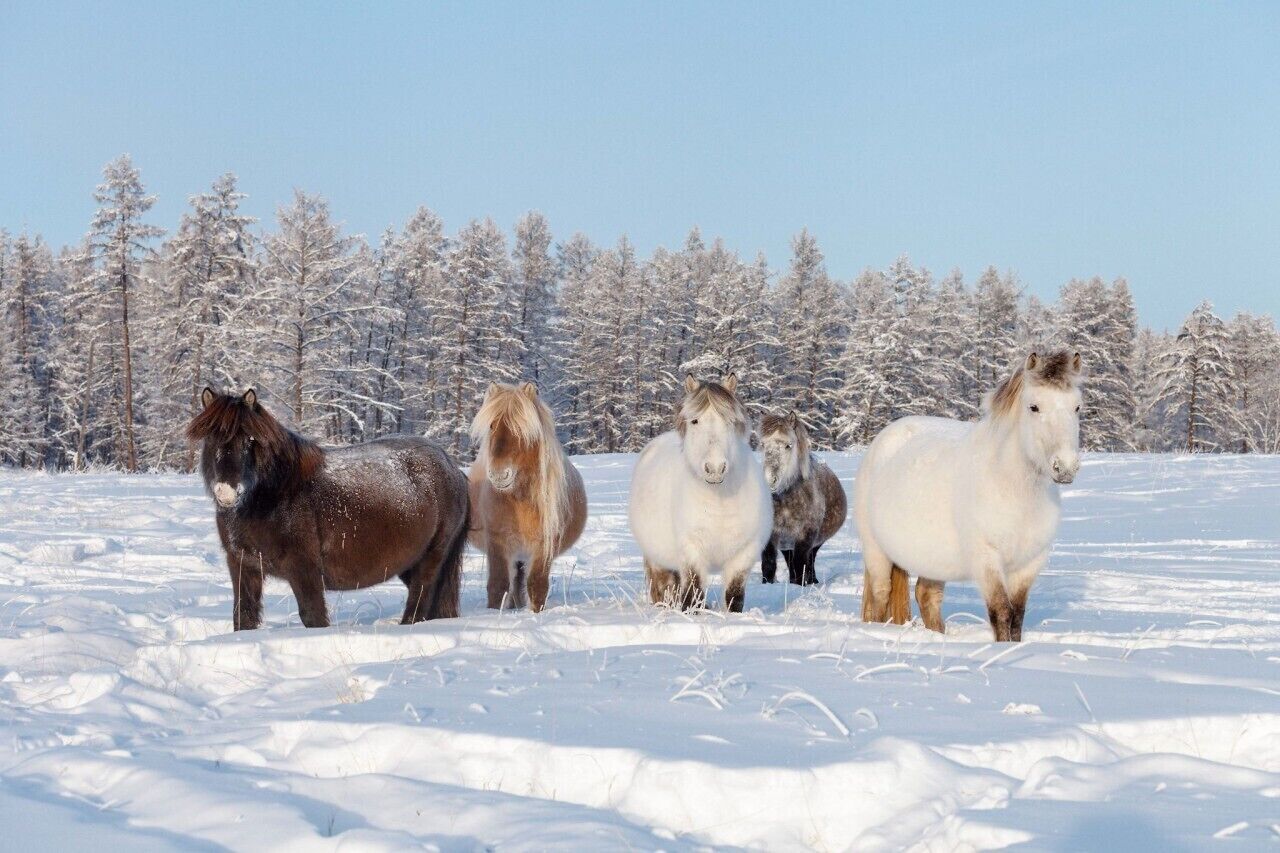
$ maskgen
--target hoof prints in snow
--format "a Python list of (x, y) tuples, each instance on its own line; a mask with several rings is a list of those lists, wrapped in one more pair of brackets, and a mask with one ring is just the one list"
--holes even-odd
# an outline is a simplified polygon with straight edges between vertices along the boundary
[[(661, 612), (645, 604), (642, 566), (624, 522), (629, 456), (580, 458), (593, 509), (585, 536), (557, 565), (544, 614), (484, 612), (483, 559), (467, 555), (462, 619), (403, 628), (396, 624), (405, 593), (399, 583), (330, 597), (335, 628), (302, 630), (287, 587), (268, 584), (264, 631), (230, 634), (230, 591), (207, 502), (195, 478), (0, 474), (0, 721), (0, 810), (35, 848), (62, 848), (92, 837), (109, 846), (147, 850), (284, 847), (689, 849), (707, 845), (794, 849), (992, 848), (1203, 847), (1218, 839), (1254, 845), (1280, 836), (1280, 553), (1273, 513), (1280, 500), (1280, 460), (1117, 456), (1092, 458), (1065, 499), (1062, 538), (1029, 603), (1027, 642), (1016, 648), (991, 645), (976, 590), (952, 584), (944, 610), (949, 634), (860, 623), (858, 546), (849, 526), (822, 550), (819, 588), (749, 585), (746, 614)], [(848, 487), (858, 456), (834, 454), (828, 459)]]

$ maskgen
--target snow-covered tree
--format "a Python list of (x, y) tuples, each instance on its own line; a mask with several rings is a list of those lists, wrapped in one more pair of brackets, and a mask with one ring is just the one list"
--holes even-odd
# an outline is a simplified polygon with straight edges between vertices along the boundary
[(242, 319), (255, 330), (256, 345), (242, 356), (260, 368), (251, 383), (270, 389), (293, 425), (305, 432), (337, 439), (343, 436), (343, 416), (351, 416), (360, 406), (352, 394), (350, 357), (356, 316), (371, 309), (359, 301), (363, 270), (357, 241), (344, 235), (331, 216), (326, 199), (297, 190), (291, 204), (276, 211), (278, 231), (265, 238), (262, 264), (250, 298), (253, 310)]
[[(238, 210), (245, 195), (237, 189), (235, 176), (229, 172), (216, 180), (209, 191), (191, 197), (176, 233), (162, 248), (157, 289), (146, 324), (156, 381), (162, 383), (149, 413), (155, 421), (153, 457), (164, 463), (165, 450), (179, 441), (175, 426), (201, 410), (200, 395), (204, 386), (244, 390), (246, 375), (245, 353), (253, 350), (253, 335), (246, 296), (255, 273), (254, 238), (249, 228), (256, 221)], [(188, 471), (194, 467), (194, 447), (187, 446), (183, 460)]]
[(1268, 434), (1274, 430), (1275, 399), (1280, 396), (1280, 336), (1271, 317), (1241, 312), (1232, 319), (1227, 328), (1233, 376), (1233, 394), (1238, 424), (1238, 438), (1233, 448), (1245, 453), (1275, 445), (1275, 436)]
[(554, 305), (556, 280), (556, 265), (551, 256), (552, 235), (549, 225), (541, 213), (534, 211), (525, 215), (516, 223), (513, 256), (514, 277), (512, 291), (514, 302), (512, 309), (516, 324), (515, 329), (522, 353), (520, 374), (524, 378), (541, 384), (549, 364), (548, 341), (548, 328)]
[(124, 155), (105, 166), (102, 181), (93, 195), (99, 206), (93, 218), (87, 240), (93, 263), (93, 287), (102, 297), (110, 332), (102, 337), (100, 355), (103, 365), (110, 373), (109, 383), (116, 406), (114, 436), (119, 448), (117, 457), (128, 471), (138, 470), (138, 457), (135, 435), (134, 342), (132, 338), (133, 327), (130, 314), (132, 290), (138, 283), (141, 264), (152, 239), (163, 234), (163, 229), (142, 221), (155, 202), (155, 197), (146, 194), (138, 172), (128, 155)]
[(1081, 420), (1082, 444), (1089, 449), (1124, 450), (1134, 447), (1135, 403), (1131, 368), (1136, 328), (1131, 297), (1126, 282), (1118, 279), (1110, 288), (1098, 277), (1087, 280), (1073, 280), (1063, 287), (1057, 312), (1060, 329), (1058, 337), (1065, 346), (1081, 353), (1087, 367), (1088, 379), (1084, 386), (1086, 405)]
[(840, 369), (847, 324), (841, 287), (827, 274), (824, 258), (813, 236), (804, 230), (792, 240), (793, 255), (789, 270), (780, 282), (774, 301), (779, 341), (774, 369), (778, 377), (778, 387), (772, 400), (777, 408), (793, 410), (806, 423), (815, 447), (830, 448), (837, 440), (835, 426), (842, 389)]
[(469, 426), (489, 382), (510, 382), (518, 380), (523, 350), (515, 329), (510, 306), (511, 271), (504, 234), (490, 219), (473, 221), (461, 231), (446, 261), (446, 274), (431, 306), (441, 332), (440, 361), (443, 378), (443, 406), (429, 432), (447, 443), (456, 454), (465, 448)]
[(974, 372), (983, 391), (996, 387), (1011, 373), (1012, 367), (1022, 355), (1017, 352), (1019, 321), (1018, 298), (1020, 288), (1012, 272), (1002, 277), (994, 267), (987, 267), (977, 282), (974, 297), (976, 342)]
[(1166, 406), (1166, 418), (1182, 437), (1180, 446), (1188, 452), (1219, 450), (1231, 439), (1236, 427), (1229, 338), (1225, 324), (1213, 311), (1212, 304), (1206, 300), (1194, 309), (1162, 355), (1157, 371), (1159, 386), (1157, 403)]

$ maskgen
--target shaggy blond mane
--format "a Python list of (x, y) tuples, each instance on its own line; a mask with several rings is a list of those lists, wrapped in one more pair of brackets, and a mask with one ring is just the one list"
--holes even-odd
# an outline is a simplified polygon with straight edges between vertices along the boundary
[(502, 429), (525, 448), (536, 449), (538, 456), (538, 475), (536, 485), (532, 492), (542, 523), (542, 546), (549, 560), (554, 557), (569, 514), (569, 494), (564, 450), (556, 434), (553, 416), (549, 408), (537, 395), (536, 387), (531, 383), (524, 383), (519, 387), (503, 383), (493, 383), (472, 423), (470, 433), (473, 444), (477, 449), (477, 461), (487, 464), (489, 453), (489, 436)]

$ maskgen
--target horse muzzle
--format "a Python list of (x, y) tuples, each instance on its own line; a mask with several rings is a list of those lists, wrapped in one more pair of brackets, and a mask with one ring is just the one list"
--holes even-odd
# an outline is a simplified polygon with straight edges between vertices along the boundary
[(1063, 463), (1058, 460), (1054, 460), (1051, 465), (1051, 477), (1055, 483), (1062, 485), (1069, 484), (1073, 482), (1080, 466), (1078, 462), (1068, 465)]
[(490, 485), (498, 491), (503, 492), (511, 491), (515, 484), (516, 477), (514, 472), (508, 472), (501, 476), (494, 476), (491, 474), (488, 478)]
[(214, 498), (218, 505), (225, 508), (229, 508), (235, 505), (239, 497), (239, 493), (237, 489), (226, 483), (219, 482), (215, 484), (212, 490)]

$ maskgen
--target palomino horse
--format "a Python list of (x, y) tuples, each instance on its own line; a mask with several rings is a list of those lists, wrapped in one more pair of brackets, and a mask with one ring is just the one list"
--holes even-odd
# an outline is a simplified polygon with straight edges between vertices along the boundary
[(906, 573), (917, 575), (916, 597), (927, 628), (944, 631), (940, 610), (945, 581), (976, 580), (984, 596), (996, 641), (1020, 641), (1028, 591), (1047, 559), (1060, 517), (1058, 484), (1071, 483), (1079, 468), (1080, 355), (1059, 352), (1044, 358), (1035, 353), (984, 402), (984, 416), (974, 424), (929, 417), (906, 417), (889, 425), (872, 441), (856, 477), (853, 510), (864, 552), (863, 619), (877, 623), (891, 617), (899, 625), (910, 618)]
[(442, 448), (419, 438), (386, 438), (358, 446), (326, 449), (284, 428), (258, 401), (253, 389), (239, 397), (219, 394), (206, 387), (202, 395), (203, 409), (186, 428), (189, 439), (202, 441), (201, 473), (216, 503), (216, 522), (233, 584), (233, 625), (236, 630), (256, 628), (261, 623), (263, 575), (281, 577), (292, 586), (301, 620), (306, 627), (328, 626), (325, 589), (352, 590), (399, 577), (409, 589), (402, 623), (458, 615), (461, 564), (468, 524), (467, 479)]
[(718, 569), (724, 579), (726, 608), (740, 613), (744, 604), (746, 576), (772, 533), (772, 503), (760, 461), (750, 449), (747, 412), (735, 395), (737, 377), (731, 373), (721, 384), (686, 378), (684, 399), (677, 415), (676, 428), (653, 439), (637, 459), (630, 492), (629, 518), (632, 531), (643, 553), (652, 602), (688, 607), (701, 603), (707, 574)]
[(473, 526), (470, 536), (471, 545), (486, 553), (488, 562), (488, 607), (524, 607), (526, 595), (532, 611), (541, 611), (546, 604), (552, 560), (575, 543), (585, 525), (587, 506), (582, 478), (561, 447), (549, 408), (539, 399), (535, 385), (527, 382), (518, 387), (492, 383), (471, 427), (471, 436), (479, 451), (469, 473)]
[(810, 454), (810, 442), (806, 427), (792, 411), (787, 416), (765, 415), (760, 431), (766, 481), (772, 491), (773, 511), (773, 533), (762, 554), (762, 580), (766, 583), (775, 583), (777, 550), (782, 550), (791, 583), (808, 585), (817, 583), (815, 563), (818, 550), (845, 522), (847, 503), (843, 488), (833, 471)]

